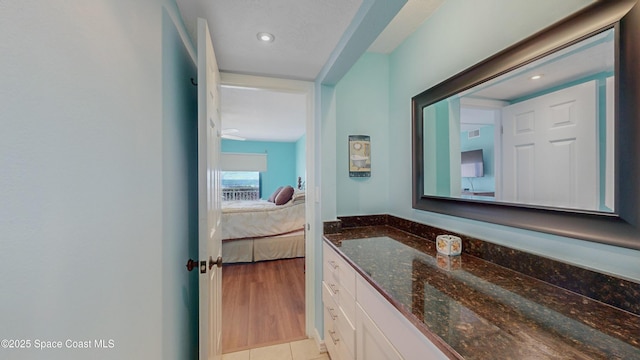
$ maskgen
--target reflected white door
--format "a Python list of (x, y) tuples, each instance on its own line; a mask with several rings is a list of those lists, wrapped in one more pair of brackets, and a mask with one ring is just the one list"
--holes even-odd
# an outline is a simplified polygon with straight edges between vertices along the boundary
[(597, 129), (596, 81), (591, 81), (508, 106), (503, 109), (503, 167), (502, 188), (504, 201), (557, 207), (599, 210), (599, 165)]
[(221, 141), (219, 136), (221, 124), (219, 105), (220, 81), (218, 69), (208, 27), (206, 20), (198, 18), (198, 27), (198, 170), (199, 234), (199, 259), (200, 263), (199, 276), (199, 360), (221, 359), (221, 284), (222, 268), (218, 266), (221, 262), (221, 236), (220, 232), (221, 214), (220, 166)]

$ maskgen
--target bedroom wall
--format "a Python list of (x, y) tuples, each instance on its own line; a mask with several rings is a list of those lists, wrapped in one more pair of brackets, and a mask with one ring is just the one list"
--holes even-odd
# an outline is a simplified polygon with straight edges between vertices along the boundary
[(279, 186), (290, 185), (295, 188), (297, 184), (296, 167), (296, 142), (276, 142), (254, 141), (238, 141), (222, 139), (222, 152), (241, 153), (267, 153), (267, 171), (262, 174), (262, 199), (267, 199)]
[[(485, 240), (582, 266), (636, 280), (640, 279), (640, 270), (637, 266), (640, 252), (622, 248), (529, 231), (416, 210), (411, 208), (411, 97), (459, 72), (498, 51), (576, 11), (592, 1), (586, 0), (570, 0), (561, 2), (546, 0), (532, 2), (524, 0), (482, 0), (471, 2), (460, 0), (451, 0), (446, 2), (402, 44), (389, 55), (389, 87), (372, 89), (366, 86), (369, 80), (364, 75), (360, 76), (361, 87), (352, 89), (371, 93), (374, 100), (349, 98), (353, 108), (376, 108), (381, 94), (388, 94), (388, 122), (372, 124), (363, 131), (379, 131), (380, 125), (388, 143), (388, 167), (382, 170), (389, 174), (387, 212), (397, 216), (475, 236)], [(336, 175), (336, 189), (334, 195), (342, 203), (380, 196), (372, 189), (363, 193), (350, 194), (343, 190), (351, 187), (350, 179)], [(339, 159), (340, 155), (331, 157), (332, 153), (343, 151), (342, 135), (338, 135), (335, 149), (323, 150), (324, 159)], [(357, 214), (375, 214), (377, 208), (362, 206)], [(337, 114), (341, 121), (360, 123), (358, 119)], [(331, 209), (323, 209), (323, 220), (332, 220)], [(333, 195), (325, 193), (332, 188), (323, 186), (323, 198)], [(349, 73), (354, 75), (360, 71), (356, 65)], [(338, 94), (335, 102), (340, 103), (344, 94)], [(353, 85), (359, 80), (344, 78)], [(385, 71), (384, 66), (379, 66), (378, 71)], [(336, 214), (344, 214), (340, 209)]]
[[(165, 319), (163, 291), (184, 290), (185, 281), (166, 277), (163, 272), (165, 252), (180, 247), (165, 233), (163, 207), (165, 201), (164, 152), (172, 148), (164, 139), (166, 121), (172, 122), (180, 110), (165, 117), (163, 103), (163, 76), (176, 75), (180, 66), (163, 66), (163, 5), (173, 17), (176, 6), (173, 1), (53, 0), (6, 0), (0, 2), (2, 40), (0, 44), (0, 120), (2, 127), (0, 134), (0, 232), (2, 247), (0, 254), (0, 325), (0, 339), (31, 339), (33, 348), (18, 350), (0, 349), (0, 358), (23, 359), (164, 359), (187, 358), (182, 337), (177, 323), (185, 324), (184, 313), (175, 312)], [(84, 341), (113, 339), (113, 347), (104, 349), (68, 349), (66, 339)], [(35, 339), (62, 341), (64, 348), (55, 350), (35, 350)], [(171, 301), (186, 294), (175, 294)]]
[(304, 187), (306, 180), (306, 135), (303, 135), (295, 144), (296, 164), (295, 176), (296, 182), (297, 186), (297, 178), (301, 177)]

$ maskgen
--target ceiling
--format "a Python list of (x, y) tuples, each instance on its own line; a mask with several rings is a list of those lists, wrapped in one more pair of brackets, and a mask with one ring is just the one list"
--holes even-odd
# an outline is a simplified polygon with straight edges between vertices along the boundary
[[(591, 75), (603, 72), (612, 72), (614, 68), (614, 30), (610, 29), (535, 61), (487, 82), (470, 89), (465, 94), (472, 97), (506, 101), (510, 102), (536, 93), (581, 79)], [(535, 75), (540, 75), (540, 79), (531, 79)]]
[(223, 87), (221, 95), (221, 107), (223, 131), (232, 131), (231, 135), (254, 141), (296, 142), (305, 134), (306, 106), (306, 94), (292, 93), (248, 88), (228, 87)]
[[(176, 0), (184, 22), (192, 40), (196, 40), (197, 17), (205, 17), (208, 22), (220, 71), (278, 78), (314, 81), (328, 61), (363, 4), (363, 0), (204, 0)], [(234, 134), (250, 140), (294, 142), (305, 133), (305, 101), (300, 95), (262, 90), (223, 87), (221, 97), (221, 108), (223, 129), (238, 129)], [(390, 53), (428, 17), (445, 0), (408, 0), (398, 14), (370, 46), (368, 51)], [(268, 43), (260, 42), (257, 37), (258, 32), (269, 32), (275, 36), (275, 41)], [(373, 0), (364, 0), (365, 4)]]
[[(614, 66), (614, 30), (610, 29), (546, 56), (470, 89), (456, 96), (504, 102), (506, 104), (540, 94), (564, 85), (603, 73), (613, 72)], [(477, 129), (485, 125), (493, 124), (495, 120), (494, 110), (471, 105), (463, 106), (460, 115), (461, 131), (467, 131)], [(532, 79), (533, 75), (540, 75), (539, 79)]]

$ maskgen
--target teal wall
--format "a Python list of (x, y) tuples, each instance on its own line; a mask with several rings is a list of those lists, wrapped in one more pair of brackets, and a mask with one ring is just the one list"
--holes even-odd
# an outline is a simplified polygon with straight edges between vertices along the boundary
[(447, 196), (451, 195), (451, 186), (449, 126), (450, 121), (449, 106), (449, 101), (444, 100), (427, 107), (423, 111), (423, 132), (424, 160), (423, 164), (424, 170), (424, 193), (430, 195)]
[(449, 101), (441, 101), (435, 104), (436, 121), (435, 126), (436, 141), (435, 145), (436, 165), (436, 194), (443, 196), (450, 196), (451, 192), (450, 185), (451, 181), (450, 177), (451, 173), (450, 164), (450, 158), (449, 139), (450, 135), (449, 130)]
[(296, 163), (295, 168), (295, 180), (297, 186), (297, 180), (299, 176), (302, 180), (303, 186), (304, 186), (306, 182), (306, 137), (304, 134), (295, 144)]
[(163, 331), (162, 351), (164, 359), (193, 359), (198, 357), (198, 278), (185, 271), (175, 271), (183, 266), (185, 259), (198, 257), (197, 138), (197, 88), (184, 79), (197, 78), (197, 69), (180, 37), (179, 31), (167, 10), (163, 8), (162, 25), (162, 110), (163, 168), (162, 172), (164, 200), (163, 211), (163, 256), (162, 276), (164, 280), (162, 290), (162, 307)]
[[(483, 165), (484, 177), (472, 178), (473, 188), (477, 191), (495, 191), (495, 178), (494, 133), (495, 126), (491, 125), (480, 127), (480, 137), (469, 139), (468, 136), (468, 132), (461, 132), (460, 141), (460, 147), (462, 151), (481, 149), (483, 150)], [(463, 177), (462, 182), (463, 188), (469, 188), (470, 184), (469, 179)]]
[(222, 139), (222, 152), (239, 153), (267, 153), (267, 171), (261, 174), (262, 186), (262, 191), (261, 198), (266, 199), (280, 186), (289, 185), (295, 187), (297, 186), (296, 166), (296, 142), (275, 142), (253, 141), (238, 141)]
[(605, 197), (607, 184), (606, 181), (606, 177), (607, 155), (606, 157), (607, 120), (606, 115), (607, 111), (606, 92), (606, 77), (597, 80), (598, 104), (598, 138), (600, 146), (598, 150), (599, 154), (600, 174), (599, 179), (600, 189), (600, 211), (614, 211), (605, 205)]
[[(388, 91), (389, 87), (388, 56), (380, 54), (365, 53), (339, 83), (335, 86), (336, 106), (336, 159), (334, 163), (338, 186), (336, 190), (338, 215), (375, 214), (386, 212), (389, 188), (389, 173), (385, 170), (389, 167), (388, 106)], [(369, 135), (371, 140), (371, 177), (367, 178), (349, 177), (348, 164), (348, 135)]]
[[(335, 179), (335, 196), (338, 202), (336, 213), (340, 215), (385, 212), (404, 218), (466, 234), (499, 244), (553, 258), (577, 265), (640, 280), (640, 269), (637, 265), (640, 252), (623, 248), (433, 213), (412, 209), (411, 98), (423, 91), (589, 4), (590, 0), (540, 0), (535, 2), (526, 0), (448, 0), (404, 42), (388, 56), (388, 65), (384, 65), (386, 55), (366, 54), (336, 86), (335, 100), (337, 104), (335, 148), (323, 151), (323, 165), (335, 158), (337, 163), (345, 150), (343, 129), (352, 128), (367, 134), (380, 134), (372, 138), (372, 150), (382, 141), (388, 152), (386, 166), (373, 157), (372, 180), (380, 173), (390, 174), (382, 181), (384, 189), (377, 187), (354, 186), (354, 182), (340, 173), (340, 164)], [(367, 114), (377, 113), (386, 108), (388, 112), (385, 118), (366, 123)], [(370, 200), (385, 196), (388, 201), (382, 210)], [(373, 85), (371, 77), (385, 77), (388, 70), (388, 88), (382, 81)], [(325, 187), (323, 182), (323, 199), (330, 196), (331, 187)], [(331, 211), (323, 209), (323, 219), (331, 220)], [(370, 64), (371, 58), (377, 58), (377, 66)], [(362, 71), (369, 66), (379, 71)], [(352, 102), (344, 107), (343, 102)], [(331, 132), (322, 132), (323, 137)], [(349, 91), (338, 91), (343, 87)]]

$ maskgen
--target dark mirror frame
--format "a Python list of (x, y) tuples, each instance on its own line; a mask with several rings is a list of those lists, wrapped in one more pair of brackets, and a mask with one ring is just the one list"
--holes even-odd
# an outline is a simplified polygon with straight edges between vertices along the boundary
[[(637, 0), (600, 0), (576, 13), (412, 98), (413, 208), (568, 237), (640, 250), (640, 38), (640, 5), (636, 4)], [(613, 214), (588, 211), (578, 211), (563, 209), (424, 195), (423, 109), (428, 106), (584, 39), (609, 28), (614, 28), (616, 37), (615, 98), (615, 200), (616, 208)]]

